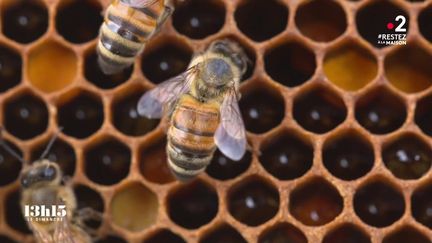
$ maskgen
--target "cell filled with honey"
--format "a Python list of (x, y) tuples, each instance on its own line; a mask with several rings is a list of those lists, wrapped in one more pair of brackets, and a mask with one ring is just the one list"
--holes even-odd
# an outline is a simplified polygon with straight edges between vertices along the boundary
[(96, 144), (85, 152), (85, 174), (94, 182), (105, 185), (112, 185), (117, 183), (126, 177), (129, 172), (129, 169), (131, 161), (131, 152), (128, 146), (112, 138), (105, 138), (102, 143)]
[(91, 135), (97, 131), (102, 125), (104, 118), (104, 113), (101, 101), (99, 97), (95, 96), (90, 93), (86, 92), (80, 92), (77, 94), (72, 94), (73, 97), (66, 97), (67, 99), (58, 106), (57, 121), (59, 126), (63, 128), (63, 132), (68, 135), (74, 137), (82, 139), (87, 137)]
[(280, 201), (278, 191), (267, 183), (258, 178), (249, 178), (248, 180), (235, 186), (230, 190), (228, 198), (228, 206), (230, 214), (239, 221), (250, 226), (258, 226), (273, 218), (278, 211)]
[(48, 11), (45, 5), (42, 1), (34, 1), (18, 0), (20, 1), (9, 2), (9, 4), (4, 4), (8, 2), (5, 2), (2, 6), (3, 9), (2, 14), (2, 19), (3, 33), (9, 38), (20, 43), (29, 43), (35, 41), (45, 33), (48, 27)]
[(247, 242), (237, 230), (228, 225), (224, 225), (220, 226), (211, 232), (206, 234), (200, 241), (200, 243), (245, 243)]
[(343, 211), (343, 203), (342, 198), (336, 188), (321, 178), (316, 178), (308, 183), (302, 185), (297, 188), (291, 193), (289, 209), (295, 218), (307, 225), (312, 226), (318, 226), (323, 225), (331, 221)]
[(5, 118), (4, 119), (4, 125), (7, 131), (19, 138), (24, 140), (33, 138), (36, 136), (41, 134), (47, 129), (48, 125), (49, 113), (46, 104), (43, 100), (29, 92), (26, 92), (10, 98), (11, 99), (5, 101), (3, 113)]
[(176, 224), (188, 229), (196, 229), (209, 223), (217, 214), (219, 202), (218, 197), (214, 189), (208, 185), (199, 180), (181, 186), (177, 188), (169, 195), (167, 203), (168, 208), (167, 209), (169, 216)]
[(0, 92), (4, 92), (12, 88), (17, 85), (21, 82), (22, 74), (22, 59), (19, 53), (12, 49), (6, 46), (0, 45)]
[(398, 220), (402, 215), (405, 209), (405, 203), (400, 192), (391, 186), (378, 180), (362, 186), (356, 192), (354, 196), (354, 209), (356, 214), (367, 224), (379, 228), (389, 226)]
[(243, 119), (245, 124), (246, 130), (255, 133), (262, 133), (266, 132), (275, 127), (281, 122), (284, 116), (284, 104), (283, 100), (278, 93), (272, 90), (262, 89), (256, 89), (243, 94), (243, 98), (240, 100), (239, 104), (242, 114)]
[(303, 141), (296, 136), (290, 134), (290, 132), (284, 132), (284, 133), (275, 138), (270, 138), (261, 150), (261, 155), (259, 160), (263, 167), (272, 175), (281, 180), (291, 180), (302, 176), (309, 170), (312, 165), (313, 157), (313, 147), (307, 142)]
[(201, 0), (192, 0), (184, 3), (177, 8), (173, 15), (173, 25), (176, 30), (180, 33), (189, 37), (193, 39), (201, 39), (216, 33), (221, 29), (225, 22), (225, 7), (223, 2), (219, 0), (199, 1)]

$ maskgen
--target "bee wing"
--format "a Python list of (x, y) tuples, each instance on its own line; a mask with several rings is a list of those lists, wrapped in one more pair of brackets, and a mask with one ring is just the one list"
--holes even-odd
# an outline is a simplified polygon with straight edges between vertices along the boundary
[(215, 136), (215, 142), (220, 151), (225, 155), (231, 159), (236, 161), (240, 160), (243, 156), (245, 152), (246, 148), (246, 136), (245, 129), (240, 110), (238, 105), (237, 96), (233, 88), (225, 97), (223, 101), (220, 109), (221, 115), (221, 121), (216, 131)]
[(131, 7), (138, 8), (144, 8), (152, 5), (158, 1), (159, 0), (121, 0), (121, 2)]
[(75, 241), (73, 235), (71, 226), (66, 216), (64, 216), (61, 221), (58, 221), (54, 232), (54, 242), (71, 243), (75, 243)]
[(193, 78), (190, 76), (195, 72), (196, 68), (192, 67), (187, 70), (183, 73), (160, 84), (153, 89), (145, 93), (139, 100), (137, 110), (140, 115), (149, 118), (149, 119), (160, 118), (163, 116), (163, 110), (164, 106), (171, 106), (177, 99), (181, 95), (188, 92)]
[(43, 227), (36, 223), (32, 223), (31, 222), (30, 227), (37, 242), (46, 243), (54, 243), (52, 236), (46, 231)]

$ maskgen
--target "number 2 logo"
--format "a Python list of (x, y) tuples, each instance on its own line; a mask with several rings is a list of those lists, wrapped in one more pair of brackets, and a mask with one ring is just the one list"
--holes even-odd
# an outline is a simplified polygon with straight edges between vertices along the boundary
[(406, 28), (404, 28), (404, 26), (406, 23), (406, 18), (402, 15), (398, 15), (395, 19), (396, 22), (399, 22), (400, 21), (399, 25), (396, 27), (395, 32), (406, 32)]

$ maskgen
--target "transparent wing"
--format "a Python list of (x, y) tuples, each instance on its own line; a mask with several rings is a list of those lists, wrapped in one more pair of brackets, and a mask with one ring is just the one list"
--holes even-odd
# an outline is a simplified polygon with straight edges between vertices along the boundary
[(236, 94), (233, 88), (225, 97), (221, 106), (221, 120), (220, 124), (217, 129), (215, 135), (215, 142), (221, 152), (225, 155), (231, 159), (236, 161), (240, 160), (243, 156), (246, 150), (246, 136), (244, 124), (242, 118), (238, 104)]
[(51, 235), (43, 227), (36, 223), (32, 223), (31, 222), (30, 227), (37, 242), (44, 243), (54, 243), (54, 242)]
[(53, 237), (54, 237), (54, 242), (71, 243), (76, 243), (73, 236), (72, 229), (72, 228), (66, 216), (62, 218), (62, 221), (59, 221), (57, 222)]
[(190, 85), (193, 79), (192, 74), (193, 76), (197, 68), (193, 67), (183, 73), (160, 84), (153, 89), (145, 93), (139, 100), (137, 109), (139, 114), (146, 117), (150, 119), (161, 118), (163, 115), (163, 110), (164, 106), (171, 106), (177, 99), (181, 95), (188, 92), (190, 89)]
[(157, 2), (159, 0), (121, 0), (121, 2), (129, 6), (136, 8), (143, 8), (149, 6), (150, 6)]

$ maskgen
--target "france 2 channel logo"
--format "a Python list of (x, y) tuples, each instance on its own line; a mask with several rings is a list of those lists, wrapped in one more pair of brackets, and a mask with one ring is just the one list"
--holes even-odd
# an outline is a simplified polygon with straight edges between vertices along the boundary
[(26, 220), (31, 222), (34, 221), (39, 222), (44, 221), (48, 222), (55, 221), (62, 221), (64, 217), (65, 217), (67, 213), (66, 209), (66, 205), (49, 205), (51, 206), (43, 205), (25, 205), (24, 211), (24, 215), (26, 219)]
[(376, 42), (380, 45), (386, 46), (393, 45), (406, 45), (407, 33), (407, 29), (406, 27), (407, 21), (406, 17), (402, 15), (398, 15), (394, 20), (394, 22), (390, 22), (386, 24), (387, 33), (382, 33), (378, 34), (378, 42)]

